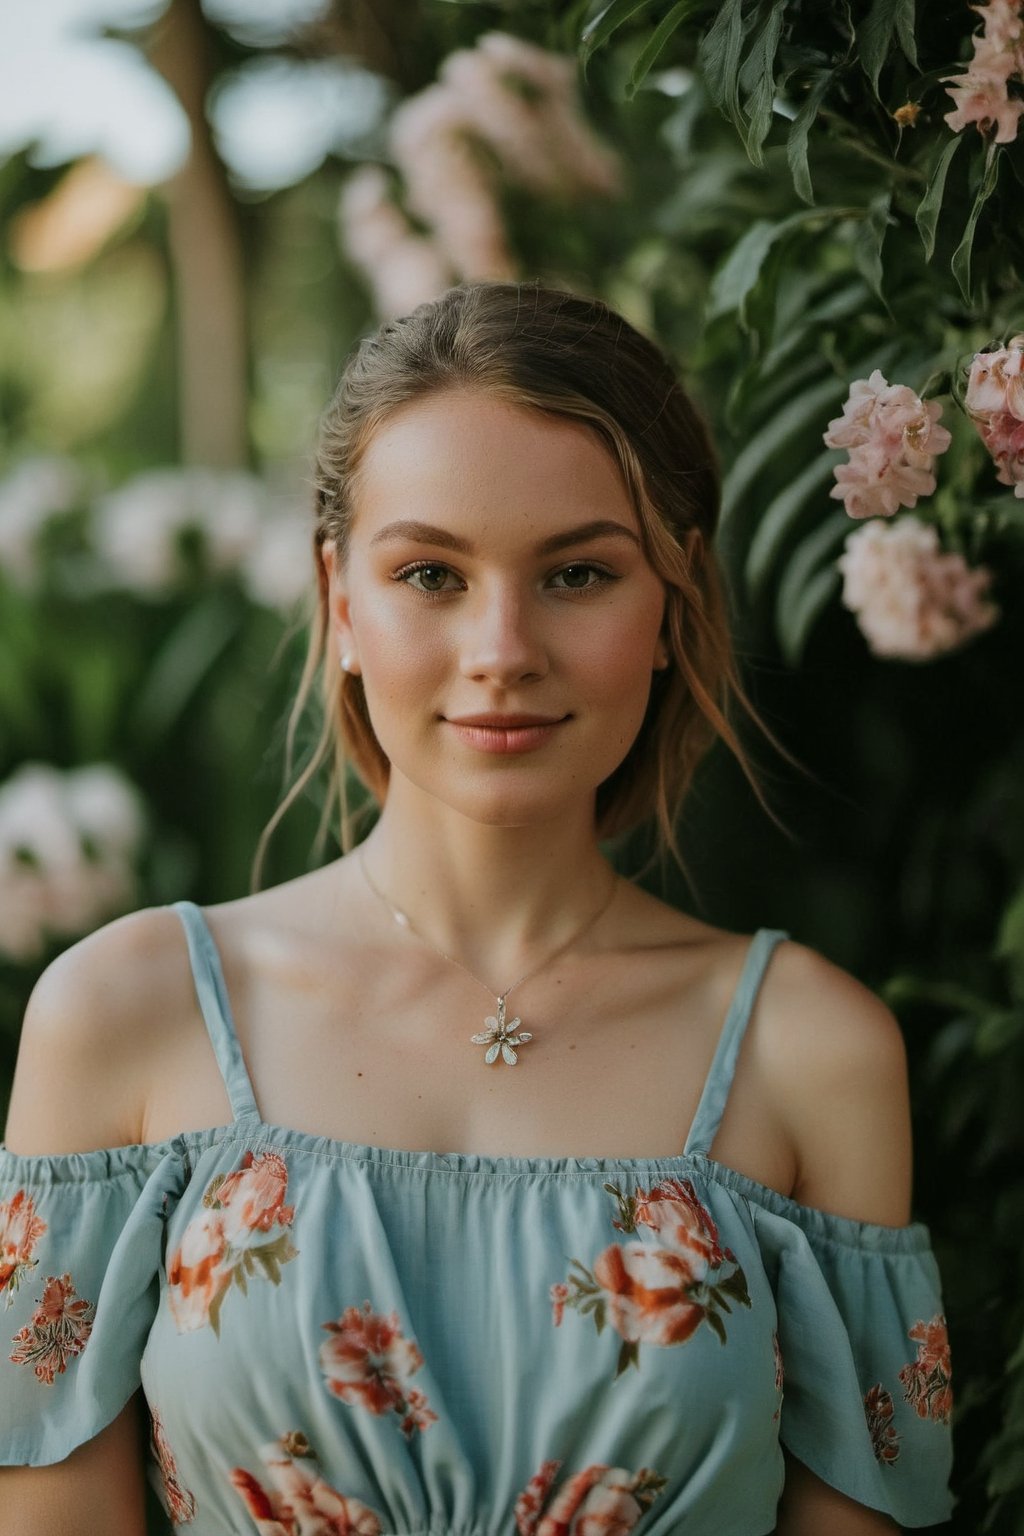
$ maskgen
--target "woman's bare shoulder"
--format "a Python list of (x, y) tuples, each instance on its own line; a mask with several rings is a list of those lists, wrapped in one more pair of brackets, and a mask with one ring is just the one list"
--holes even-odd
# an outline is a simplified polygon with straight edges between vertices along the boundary
[(766, 973), (754, 1042), (781, 1121), (785, 1125), (795, 1150), (798, 1172), (795, 1197), (803, 1203), (861, 1220), (900, 1226), (909, 1218), (911, 1151), (906, 1051), (899, 1023), (883, 999), (846, 970), (805, 944), (789, 939), (778, 945)]
[(145, 1084), (151, 1077), (160, 1042), (179, 1020), (195, 1013), (195, 999), (183, 929), (177, 914), (167, 907), (151, 907), (115, 919), (69, 947), (46, 966), (31, 992), (24, 1018), (5, 1136), (12, 1151), (28, 1154), (73, 1152), (133, 1143), (139, 1139)]

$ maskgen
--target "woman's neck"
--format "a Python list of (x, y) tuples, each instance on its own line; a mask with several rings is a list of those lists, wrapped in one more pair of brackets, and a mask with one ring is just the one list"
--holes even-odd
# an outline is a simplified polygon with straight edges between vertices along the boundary
[(432, 800), (431, 814), (413, 813), (415, 796), (390, 794), (377, 824), (356, 856), (365, 861), (366, 874), (388, 905), (404, 913), (421, 938), (462, 963), (482, 981), (502, 987), (570, 939), (608, 901), (616, 877), (598, 847), (590, 809), (575, 819), (561, 816), (557, 822), (514, 828), (477, 824)]

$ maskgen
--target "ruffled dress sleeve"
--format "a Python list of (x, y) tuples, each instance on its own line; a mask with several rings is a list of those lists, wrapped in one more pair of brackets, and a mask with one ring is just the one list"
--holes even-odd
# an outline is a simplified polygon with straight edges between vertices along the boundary
[(927, 1229), (921, 1222), (895, 1229), (817, 1211), (757, 1185), (751, 1204), (760, 1246), (776, 1298), (783, 1392), (779, 1437), (785, 1447), (817, 1476), (851, 1498), (889, 1515), (900, 1526), (913, 1528), (946, 1522), (953, 1508), (948, 1483), (952, 1462), (950, 1353), (938, 1270)]
[(141, 1356), (157, 1307), (166, 1215), (179, 1198), (184, 1180), (184, 1158), (175, 1142), (51, 1156), (19, 1156), (0, 1146), (0, 1430), (0, 1465), (44, 1465), (60, 1461), (111, 1423), (139, 1385)]

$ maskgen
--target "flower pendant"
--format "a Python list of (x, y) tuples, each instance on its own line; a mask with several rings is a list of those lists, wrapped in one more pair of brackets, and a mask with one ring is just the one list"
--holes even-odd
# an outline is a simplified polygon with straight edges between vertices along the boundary
[(484, 1063), (491, 1064), (498, 1058), (499, 1052), (507, 1065), (515, 1065), (518, 1059), (515, 1047), (527, 1042), (533, 1038), (531, 1033), (520, 1029), (521, 1020), (517, 1017), (506, 1023), (505, 1012), (505, 998), (500, 996), (497, 1000), (497, 1016), (490, 1016), (485, 1019), (485, 1031), (471, 1036), (473, 1043), (487, 1046)]

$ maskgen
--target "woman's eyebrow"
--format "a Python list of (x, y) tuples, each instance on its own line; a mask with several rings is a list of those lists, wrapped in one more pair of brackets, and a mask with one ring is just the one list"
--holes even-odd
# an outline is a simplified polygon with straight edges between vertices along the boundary
[[(476, 552), (471, 542), (443, 528), (415, 520), (399, 520), (388, 524), (377, 532), (370, 541), (371, 547), (396, 540), (410, 540), (434, 545), (471, 556)], [(594, 520), (549, 536), (536, 546), (537, 555), (547, 555), (578, 544), (608, 537), (623, 537), (639, 547), (640, 541), (638, 535), (626, 526), (612, 520)]]

